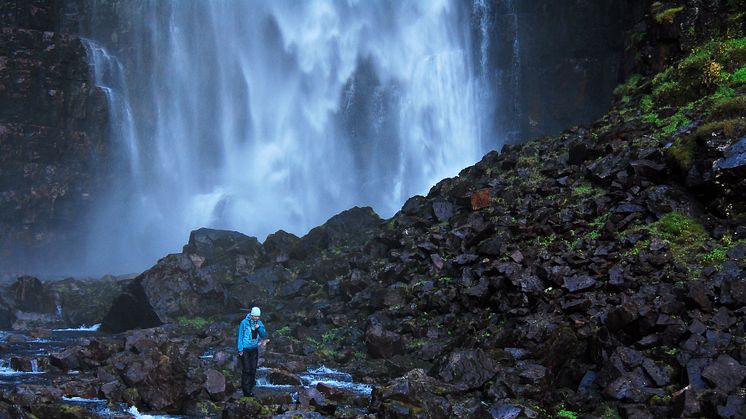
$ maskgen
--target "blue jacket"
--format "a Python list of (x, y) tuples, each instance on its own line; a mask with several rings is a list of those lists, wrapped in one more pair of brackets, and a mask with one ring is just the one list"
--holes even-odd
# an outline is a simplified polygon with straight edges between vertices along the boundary
[[(237, 339), (237, 349), (239, 353), (245, 349), (252, 349), (258, 347), (260, 339), (266, 338), (267, 334), (265, 327), (261, 321), (261, 320), (254, 322), (248, 314), (241, 322), (238, 330)], [(252, 331), (257, 323), (259, 326), (256, 339), (252, 339)]]

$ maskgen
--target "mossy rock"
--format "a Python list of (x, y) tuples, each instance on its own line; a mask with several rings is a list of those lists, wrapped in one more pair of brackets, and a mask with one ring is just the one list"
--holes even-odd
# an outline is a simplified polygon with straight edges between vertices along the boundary
[(667, 154), (675, 163), (682, 172), (686, 173), (693, 165), (695, 160), (696, 146), (696, 142), (694, 138), (690, 136), (683, 138), (676, 138), (670, 148), (668, 149)]
[(746, 96), (737, 96), (716, 104), (709, 110), (706, 122), (712, 122), (730, 119), (739, 118), (746, 114)]

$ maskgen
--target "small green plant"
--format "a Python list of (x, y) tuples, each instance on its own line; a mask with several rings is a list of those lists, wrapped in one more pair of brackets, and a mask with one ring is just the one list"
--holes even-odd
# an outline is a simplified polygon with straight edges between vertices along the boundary
[(646, 95), (641, 99), (640, 106), (643, 112), (647, 113), (653, 110), (654, 105), (653, 104), (653, 100), (652, 96), (648, 95)]
[(322, 334), (322, 341), (325, 343), (331, 342), (337, 340), (338, 338), (336, 331), (331, 330)]
[(746, 84), (746, 67), (742, 67), (733, 73), (730, 78), (730, 81), (735, 84)]
[(680, 128), (685, 126), (691, 123), (691, 120), (684, 115), (684, 114), (679, 112), (675, 114), (669, 119), (669, 123), (663, 128), (663, 133), (668, 136), (672, 135), (675, 132)]
[(425, 345), (426, 341), (425, 339), (414, 339), (407, 344), (407, 348), (410, 350), (415, 351), (420, 349)]
[(582, 184), (573, 188), (572, 192), (573, 194), (578, 196), (589, 195), (593, 193), (593, 186), (589, 184)]
[(649, 113), (645, 113), (642, 117), (642, 120), (645, 122), (657, 125), (657, 126), (661, 124), (661, 121), (657, 113), (653, 112), (647, 112)]
[(190, 317), (179, 317), (176, 319), (180, 328), (190, 331), (197, 331), (206, 329), (209, 325), (210, 321), (204, 318), (200, 317), (188, 318)]
[(700, 261), (703, 265), (708, 266), (720, 266), (725, 261), (727, 257), (727, 253), (728, 249), (723, 247), (718, 247), (700, 256)]
[(540, 246), (544, 248), (548, 248), (556, 239), (556, 234), (552, 233), (548, 236), (540, 237), (538, 240)]
[(562, 409), (558, 411), (556, 416), (559, 418), (570, 419), (577, 419), (578, 417), (578, 413), (570, 410), (564, 409)]
[[(625, 83), (620, 85), (615, 88), (613, 92), (615, 96), (622, 97), (623, 102), (627, 103), (631, 94), (638, 88), (638, 85), (642, 77), (640, 74), (632, 74)], [(628, 97), (625, 102), (624, 97)]]
[(283, 336), (289, 334), (290, 330), (289, 326), (286, 325), (276, 330), (275, 333), (276, 335)]

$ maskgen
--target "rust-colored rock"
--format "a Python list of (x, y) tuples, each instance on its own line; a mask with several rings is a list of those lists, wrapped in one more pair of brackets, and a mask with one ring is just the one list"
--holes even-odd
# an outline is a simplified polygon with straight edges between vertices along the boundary
[(490, 204), (490, 188), (485, 188), (472, 193), (470, 201), (471, 207), (474, 211), (482, 209), (488, 207)]

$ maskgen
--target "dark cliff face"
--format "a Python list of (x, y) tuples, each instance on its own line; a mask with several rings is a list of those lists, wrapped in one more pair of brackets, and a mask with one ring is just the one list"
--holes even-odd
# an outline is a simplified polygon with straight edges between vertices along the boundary
[(86, 50), (79, 37), (55, 31), (60, 27), (63, 13), (61, 1), (9, 1), (0, 5), (0, 143), (0, 232), (0, 269), (7, 271), (30, 266), (52, 266), (59, 261), (75, 256), (74, 243), (80, 243), (73, 233), (84, 220), (87, 206), (95, 197), (96, 185), (102, 170), (98, 164), (107, 147), (107, 110), (105, 93), (94, 86), (89, 70)]
[(629, 51), (625, 49), (626, 32), (644, 18), (646, 0), (623, 1), (615, 0), (584, 1), (576, 0), (531, 2), (508, 0), (494, 0), (491, 11), (494, 27), (502, 29), (491, 32), (488, 51), (489, 68), (495, 70), (490, 74), (499, 96), (496, 112), (496, 125), (499, 132), (505, 132), (508, 143), (520, 143), (541, 135), (555, 134), (573, 125), (589, 123), (606, 113), (612, 101), (612, 90), (625, 78), (626, 70), (624, 63)]

